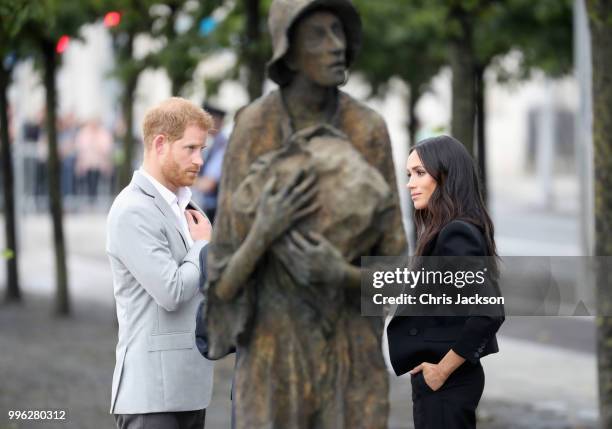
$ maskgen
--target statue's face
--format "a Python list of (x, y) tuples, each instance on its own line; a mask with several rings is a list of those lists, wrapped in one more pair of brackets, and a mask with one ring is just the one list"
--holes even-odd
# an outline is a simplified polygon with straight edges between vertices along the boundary
[(338, 86), (344, 82), (346, 66), (346, 38), (342, 23), (333, 13), (325, 11), (316, 11), (300, 20), (296, 25), (295, 32), (287, 61), (288, 67), (293, 71), (322, 86)]

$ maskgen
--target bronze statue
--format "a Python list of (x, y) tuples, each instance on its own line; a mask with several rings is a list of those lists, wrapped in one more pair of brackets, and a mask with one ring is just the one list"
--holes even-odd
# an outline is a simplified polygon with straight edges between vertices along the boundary
[(388, 379), (381, 352), (382, 320), (360, 316), (360, 256), (403, 254), (405, 245), (389, 138), (384, 120), (375, 112), (339, 90), (359, 47), (361, 35), (360, 17), (349, 0), (273, 0), (268, 23), (273, 39), (274, 55), (268, 66), (269, 76), (281, 87), (239, 111), (224, 161), (217, 216), (208, 257), (209, 265), (205, 319), (208, 335), (208, 356), (214, 359), (224, 356), (233, 347), (238, 348), (234, 387), (235, 428), (386, 428), (388, 411)]

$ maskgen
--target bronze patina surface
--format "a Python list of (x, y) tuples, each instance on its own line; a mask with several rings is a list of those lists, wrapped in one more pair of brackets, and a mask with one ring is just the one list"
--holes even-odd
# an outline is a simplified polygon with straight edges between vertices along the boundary
[(354, 10), (353, 20), (359, 16), (348, 1), (274, 1), (270, 21), (283, 12), (290, 18), (270, 26), (275, 39), (283, 39), (279, 34), (288, 35), (285, 44), (275, 41), (275, 56), (270, 65), (281, 87), (239, 111), (224, 161), (217, 216), (209, 252), (206, 315), (210, 358), (223, 357), (233, 345), (238, 349), (233, 398), (236, 428), (387, 428), (388, 380), (380, 346), (382, 319), (361, 317), (358, 266), (360, 256), (402, 254), (406, 249), (389, 138), (384, 120), (376, 112), (339, 90), (349, 59), (346, 52), (356, 53), (360, 23), (346, 24), (346, 14), (339, 17), (339, 11)]

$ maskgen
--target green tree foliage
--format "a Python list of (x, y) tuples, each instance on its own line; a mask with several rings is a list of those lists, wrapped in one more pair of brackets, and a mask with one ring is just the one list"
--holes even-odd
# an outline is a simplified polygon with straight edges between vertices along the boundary
[[(165, 70), (171, 82), (172, 95), (182, 95), (193, 80), (193, 72), (201, 60), (209, 53), (218, 49), (212, 40), (200, 32), (200, 22), (222, 4), (222, 0), (199, 2), (191, 0), (174, 0), (161, 3), (157, 0), (96, 0), (98, 13), (103, 14), (114, 10), (121, 14), (121, 22), (115, 27), (111, 28), (116, 61), (115, 74), (122, 86), (120, 101), (124, 126), (123, 144), (121, 160), (119, 167), (118, 190), (128, 185), (131, 178), (135, 147), (133, 105), (139, 77), (142, 72), (147, 69), (161, 68)], [(134, 44), (137, 36), (146, 36), (159, 43), (160, 48), (152, 51), (143, 57), (136, 58), (134, 54)]]
[[(483, 159), (480, 152), (484, 150), (485, 96), (484, 73), (493, 62), (513, 50), (521, 53), (522, 59), (520, 66), (512, 75), (500, 72), (500, 77), (518, 79), (528, 77), (533, 69), (538, 69), (557, 77), (570, 71), (572, 55), (572, 9), (570, 0), (543, 0), (536, 2), (525, 0), (456, 0), (448, 1), (436, 0), (437, 5), (447, 5), (446, 26), (449, 45), (449, 59), (453, 72), (453, 107), (452, 132), (474, 153)], [(474, 150), (474, 123), (478, 134), (478, 151)]]
[[(554, 77), (570, 72), (572, 57), (572, 12), (570, 0), (543, 0), (535, 2), (528, 0), (390, 0), (383, 2), (371, 2), (367, 0), (356, 0), (364, 25), (364, 38), (363, 49), (356, 66), (376, 88), (386, 88), (384, 84), (393, 76), (400, 78), (409, 86), (411, 94), (409, 103), (410, 123), (415, 123), (414, 105), (425, 90), (430, 80), (444, 64), (452, 68), (452, 116), (451, 131), (478, 159), (484, 174), (485, 144), (485, 92), (484, 73), (491, 66), (495, 67), (500, 81), (525, 79), (536, 68)], [(521, 52), (521, 61), (518, 68), (511, 71), (503, 68), (499, 59), (512, 51)], [(409, 135), (413, 138), (415, 129), (409, 129)]]
[(136, 37), (140, 34), (148, 34), (155, 20), (148, 13), (155, 2), (150, 0), (115, 0), (107, 1), (97, 0), (96, 9), (100, 15), (112, 11), (121, 13), (121, 20), (118, 26), (111, 28), (115, 58), (115, 66), (114, 75), (119, 81), (122, 88), (119, 103), (121, 107), (124, 133), (121, 137), (122, 147), (118, 172), (117, 189), (121, 189), (128, 185), (131, 178), (135, 146), (133, 105), (139, 76), (147, 67), (147, 59), (137, 59), (134, 55), (134, 45)]
[(234, 67), (225, 74), (216, 79), (212, 79), (206, 82), (207, 94), (212, 94), (216, 93), (220, 84), (227, 79), (236, 79), (242, 81), (247, 89), (249, 100), (253, 100), (261, 96), (266, 76), (266, 63), (271, 57), (271, 42), (268, 34), (266, 18), (272, 0), (237, 0), (227, 17), (223, 21), (211, 36), (213, 41), (219, 46), (231, 49), (237, 54), (237, 61)]
[(156, 19), (151, 30), (151, 37), (160, 38), (165, 42), (163, 48), (149, 57), (151, 66), (165, 69), (170, 79), (172, 88), (172, 95), (180, 95), (186, 85), (192, 82), (195, 69), (199, 62), (209, 54), (218, 50), (218, 46), (208, 37), (201, 33), (199, 23), (206, 18), (210, 18), (214, 10), (222, 4), (222, 0), (199, 2), (177, 0), (157, 6), (165, 8), (166, 12)]
[[(486, 70), (493, 67), (500, 81), (527, 79), (534, 70), (539, 70), (551, 77), (559, 77), (570, 72), (572, 67), (572, 5), (570, 0), (544, 0), (536, 2), (525, 0), (507, 0), (503, 2), (482, 2), (476, 14), (476, 19), (472, 35), (474, 46), (473, 50), (475, 62), (472, 66), (475, 118), (470, 124), (476, 124), (476, 147), (472, 149), (478, 161), (486, 191), (486, 108), (485, 104), (486, 90), (484, 75)], [(520, 52), (520, 66), (512, 71), (505, 70), (499, 60), (512, 51)]]
[(373, 2), (366, 0), (356, 0), (355, 3), (362, 17), (364, 35), (362, 48), (354, 68), (363, 74), (373, 88), (373, 92), (382, 95), (388, 90), (389, 79), (393, 77), (401, 79), (409, 88), (409, 96), (407, 104), (409, 114), (408, 129), (411, 144), (414, 144), (417, 121), (415, 111), (415, 106), (421, 95), (427, 91), (430, 80), (447, 61), (447, 49), (442, 22), (444, 18), (445, 9), (440, 7), (425, 7), (424, 3), (413, 1), (398, 1)]
[(55, 253), (56, 287), (55, 312), (60, 315), (70, 314), (70, 305), (68, 289), (68, 276), (66, 264), (66, 254), (63, 227), (63, 213), (60, 189), (60, 170), (57, 146), (57, 105), (56, 72), (62, 58), (56, 51), (56, 43), (62, 35), (77, 37), (81, 25), (96, 19), (91, 3), (87, 2), (68, 3), (60, 0), (40, 0), (36, 2), (28, 2), (16, 10), (10, 1), (2, 4), (2, 11), (10, 11), (7, 19), (16, 22), (10, 25), (13, 44), (8, 43), (8, 49), (14, 49), (22, 55), (32, 55), (42, 69), (46, 98), (46, 128), (49, 148), (48, 175), (50, 210), (52, 222)]
[(271, 53), (271, 49), (268, 40), (265, 21), (262, 18), (262, 7), (269, 9), (270, 1), (252, 0), (242, 0), (242, 4), (246, 15), (245, 29), (240, 47), (243, 54), (244, 61), (247, 77), (247, 89), (250, 100), (254, 100), (262, 94), (266, 73), (265, 65)]

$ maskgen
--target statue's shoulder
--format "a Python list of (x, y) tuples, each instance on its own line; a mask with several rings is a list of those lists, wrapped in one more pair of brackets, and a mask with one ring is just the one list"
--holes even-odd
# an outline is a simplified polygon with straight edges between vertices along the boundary
[(349, 118), (349, 123), (358, 124), (362, 126), (366, 126), (374, 130), (386, 129), (386, 123), (382, 115), (361, 101), (354, 98), (350, 95), (342, 91), (339, 91), (339, 99), (342, 112), (345, 117)]
[(237, 111), (235, 115), (235, 126), (240, 127), (249, 128), (253, 126), (257, 126), (261, 123), (262, 119), (271, 119), (270, 116), (274, 117), (279, 114), (279, 111), (282, 107), (279, 90), (275, 90), (271, 92), (263, 95)]

